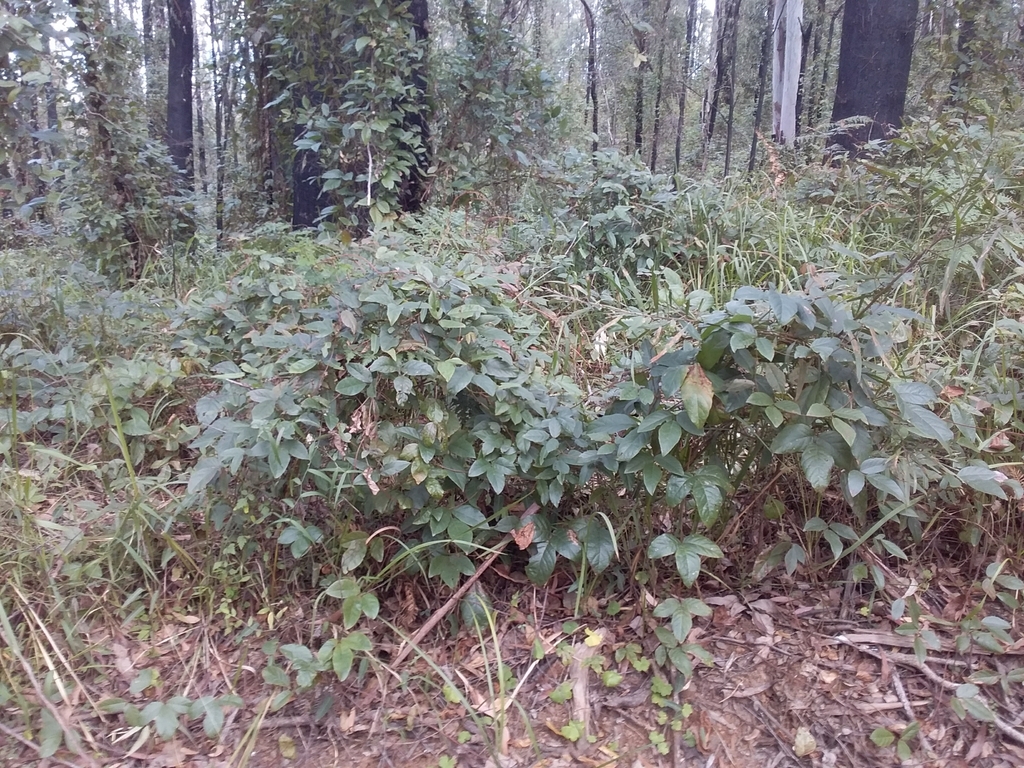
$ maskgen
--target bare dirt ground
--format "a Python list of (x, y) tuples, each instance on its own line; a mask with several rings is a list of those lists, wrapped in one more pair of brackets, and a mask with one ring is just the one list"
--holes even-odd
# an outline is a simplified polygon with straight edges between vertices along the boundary
[[(704, 596), (714, 614), (698, 622), (689, 639), (707, 649), (711, 664), (695, 662), (693, 678), (685, 685), (660, 678), (657, 666), (646, 667), (656, 645), (648, 618), (628, 607), (612, 618), (565, 626), (545, 594), (526, 587), (502, 607), (495, 633), (483, 642), (464, 630), (452, 637), (443, 623), (421, 647), (431, 663), (414, 654), (396, 666), (397, 648), (388, 647), (384, 631), (375, 640), (380, 663), (343, 683), (319, 683), (276, 711), (251, 705), (230, 714), (218, 744), (212, 745), (194, 721), (168, 743), (153, 738), (130, 753), (124, 730), (95, 721), (90, 730), (103, 737), (105, 757), (92, 765), (213, 768), (444, 767), (561, 768), (571, 766), (649, 767), (905, 766), (1024, 766), (1024, 707), (1018, 667), (1024, 666), (1024, 640), (996, 655), (975, 646), (955, 653), (956, 625), (931, 627), (940, 643), (923, 664), (913, 652), (913, 638), (888, 617), (850, 609), (844, 590), (790, 584), (784, 596), (775, 588)], [(234, 640), (211, 645), (211, 634), (186, 620), (145, 643), (121, 638), (112, 665), (127, 681), (145, 666), (160, 669), (164, 696), (222, 692), (228, 684), (248, 702), (268, 701), (274, 691), (261, 679), (259, 656)], [(959, 687), (972, 673), (997, 722), (957, 717), (950, 703), (966, 691)], [(90, 765), (81, 755), (58, 753), (59, 759), (37, 760), (10, 740), (0, 751), (0, 765)], [(878, 728), (907, 737), (901, 760), (897, 743), (878, 745)], [(504, 688), (496, 683), (497, 653), (513, 673)], [(463, 698), (442, 689), (440, 679), (449, 679)], [(905, 730), (915, 720), (921, 726), (916, 735)], [(285, 637), (294, 630), (278, 626), (276, 632)], [(951, 595), (946, 607), (964, 602)]]

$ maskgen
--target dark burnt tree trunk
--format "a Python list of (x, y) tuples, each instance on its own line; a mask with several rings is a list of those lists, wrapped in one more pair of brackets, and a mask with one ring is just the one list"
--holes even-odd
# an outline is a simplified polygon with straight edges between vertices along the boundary
[(686, 31), (682, 56), (682, 72), (681, 72), (677, 122), (674, 153), (674, 173), (678, 174), (681, 164), (681, 150), (685, 121), (685, 114), (688, 90), (690, 86), (690, 78), (692, 63), (692, 52), (697, 10), (697, 0), (689, 0), (687, 10)]
[(774, 0), (767, 0), (765, 11), (766, 16), (759, 61), (757, 93), (755, 97), (755, 109), (752, 136), (747, 166), (748, 173), (753, 173), (756, 163), (756, 155), (760, 129), (764, 108), (765, 94), (767, 86), (767, 78), (773, 35)]
[(427, 66), (428, 56), (428, 0), (411, 0), (409, 7), (415, 41), (410, 81), (412, 86), (407, 101), (401, 105), (403, 117), (402, 128), (411, 138), (401, 145), (401, 149), (411, 155), (413, 161), (400, 185), (398, 199), (401, 210), (408, 213), (420, 211), (428, 193), (428, 173), (431, 162)]
[(171, 158), (184, 176), (186, 188), (193, 189), (193, 87), (192, 78), (194, 47), (194, 35), (191, 0), (168, 0), (168, 34), (167, 117), (166, 138)]
[(586, 103), (590, 110), (590, 121), (592, 137), (591, 149), (592, 153), (596, 153), (598, 148), (598, 98), (597, 75), (597, 50), (596, 25), (593, 13), (586, 0), (581, 0), (584, 11), (588, 37), (587, 72), (587, 90)]
[[(293, 229), (314, 228), (320, 215), (323, 195), (322, 175), (324, 171), (318, 150), (311, 148), (300, 148), (294, 152), (292, 171), (292, 225)], [(306, 83), (300, 88), (294, 89), (293, 108), (295, 112), (303, 111), (304, 96), (315, 111), (323, 101), (322, 94), (314, 83)], [(296, 143), (307, 137), (309, 125), (297, 121), (294, 130), (294, 139)]]
[(801, 119), (806, 92), (806, 79), (807, 61), (810, 45), (813, 26), (813, 21), (803, 27), (801, 39), (801, 48), (796, 105), (795, 121), (796, 137), (801, 136)]
[(869, 117), (869, 123), (841, 131), (836, 137), (836, 143), (854, 158), (868, 140), (891, 136), (902, 124), (906, 99), (918, 6), (918, 0), (846, 0), (842, 24), (837, 86), (832, 116), (833, 123), (857, 116)]

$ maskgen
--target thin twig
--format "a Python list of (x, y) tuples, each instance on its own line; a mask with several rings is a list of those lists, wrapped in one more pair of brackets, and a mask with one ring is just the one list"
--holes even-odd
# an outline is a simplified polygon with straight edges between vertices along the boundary
[[(955, 691), (960, 687), (958, 683), (944, 679), (927, 665), (922, 663), (914, 655), (898, 653), (890, 653), (886, 656), (895, 662), (918, 671), (931, 681), (946, 690)], [(979, 693), (974, 698), (992, 712), (992, 725), (1006, 736), (1024, 746), (1024, 734), (1013, 726), (995, 714), (995, 710), (988, 700)], [(881, 660), (882, 655), (874, 650), (852, 643), (844, 635), (838, 635), (836, 640), (872, 657)]]
[[(891, 671), (891, 680), (894, 688), (908, 718), (908, 721), (912, 723), (918, 721), (912, 705), (908, 697), (897, 669), (893, 668)], [(918, 731), (918, 737), (924, 749), (930, 753), (933, 751), (929, 741), (923, 731)]]
[[(458, 602), (479, 579), (512, 540), (511, 536), (507, 534), (496, 546), (492, 553), (449, 599), (445, 604), (434, 613), (414, 635), (404, 642), (395, 658), (392, 666), (397, 667), (406, 659), (413, 649), (454, 607)], [(523, 517), (528, 517), (533, 514), (540, 508), (534, 503), (526, 512)]]

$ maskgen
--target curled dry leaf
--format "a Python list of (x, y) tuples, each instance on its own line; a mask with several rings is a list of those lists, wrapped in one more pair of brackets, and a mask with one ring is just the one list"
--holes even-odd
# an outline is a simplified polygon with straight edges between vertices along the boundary
[(793, 746), (794, 752), (798, 757), (803, 757), (809, 755), (817, 749), (816, 741), (810, 731), (805, 727), (801, 726), (797, 730)]
[(945, 385), (940, 392), (940, 397), (948, 401), (955, 399), (964, 395), (966, 391), (962, 388), (954, 385)]
[(529, 521), (524, 524), (519, 528), (512, 531), (512, 535), (513, 539), (520, 550), (525, 550), (531, 545), (535, 532), (535, 525), (531, 518)]
[(1007, 435), (1005, 431), (1002, 430), (995, 433), (982, 444), (981, 450), (991, 452), (1000, 452), (1012, 449), (1014, 445)]

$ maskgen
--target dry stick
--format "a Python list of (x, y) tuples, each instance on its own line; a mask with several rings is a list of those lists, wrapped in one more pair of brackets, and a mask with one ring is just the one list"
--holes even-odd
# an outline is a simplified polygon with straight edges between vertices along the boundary
[[(511, 536), (507, 534), (496, 546), (492, 553), (449, 599), (442, 607), (437, 610), (413, 636), (403, 643), (394, 661), (392, 666), (396, 667), (404, 661), (414, 648), (450, 611), (490, 566), (512, 540)], [(539, 508), (538, 504), (533, 504), (522, 517), (527, 518), (536, 512)]]
[[(901, 679), (897, 670), (894, 667), (891, 671), (891, 681), (899, 699), (910, 721), (913, 722), (917, 720), (915, 712), (903, 685)], [(923, 731), (918, 731), (918, 737), (921, 744), (928, 753), (934, 753), (929, 740)]]
[[(899, 653), (887, 653), (887, 658), (905, 666), (917, 670), (934, 683), (947, 690), (955, 691), (959, 688), (959, 684), (945, 679), (925, 664), (919, 662), (916, 656)], [(980, 693), (974, 697), (989, 709), (993, 715), (992, 725), (1006, 736), (1024, 746), (1024, 734), (1009, 723), (997, 716), (991, 704)], [(838, 635), (836, 640), (872, 657), (882, 660), (881, 654), (868, 648), (852, 643), (844, 635)]]

